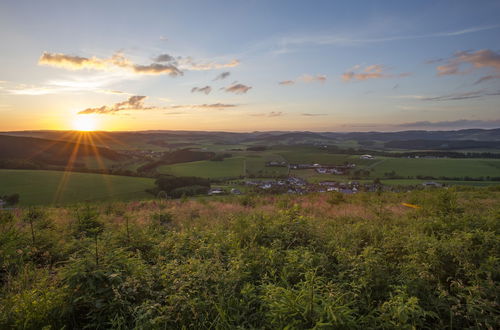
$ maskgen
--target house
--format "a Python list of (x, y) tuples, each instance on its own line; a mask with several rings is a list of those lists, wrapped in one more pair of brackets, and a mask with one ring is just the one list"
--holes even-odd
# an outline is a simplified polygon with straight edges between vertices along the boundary
[(1, 199), (0, 200), (0, 209), (4, 208), (5, 205), (7, 205), (7, 202)]
[(371, 160), (375, 159), (375, 157), (371, 155), (367, 154), (363, 155), (362, 156), (361, 154), (360, 159), (366, 159)]
[(231, 194), (237, 195), (241, 195), (242, 193), (241, 191), (235, 188), (232, 188), (230, 192), (231, 192)]
[(208, 191), (208, 195), (219, 195), (224, 194), (224, 190), (221, 188), (212, 188)]
[(432, 181), (428, 181), (430, 182), (424, 182), (421, 184), (425, 187), (442, 187), (443, 185), (443, 184)]

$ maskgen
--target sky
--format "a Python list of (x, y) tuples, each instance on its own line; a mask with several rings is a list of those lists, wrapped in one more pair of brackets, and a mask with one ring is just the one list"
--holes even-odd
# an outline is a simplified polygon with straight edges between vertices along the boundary
[(64, 130), (72, 129), (122, 131), (145, 130), (282, 131), (392, 131), (416, 129), (442, 130), (500, 127), (500, 1), (479, 0), (475, 1), (277, 1), (188, 1), (38, 1), (6, 0), (0, 3), (0, 131), (49, 129)]

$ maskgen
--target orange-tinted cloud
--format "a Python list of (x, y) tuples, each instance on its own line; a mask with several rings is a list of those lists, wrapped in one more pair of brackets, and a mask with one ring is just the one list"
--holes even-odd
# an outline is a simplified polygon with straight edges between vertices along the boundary
[(180, 67), (184, 68), (187, 70), (202, 71), (218, 69), (229, 68), (238, 66), (240, 64), (240, 60), (234, 59), (227, 63), (205, 62), (207, 63), (197, 63), (190, 57), (189, 57), (179, 59), (179, 63)]
[(319, 75), (319, 74), (315, 76), (307, 74), (305, 74), (298, 78), (298, 80), (299, 80), (306, 83), (317, 82), (323, 83), (326, 82), (327, 78), (326, 75)]
[[(475, 52), (467, 51), (463, 51), (455, 53), (452, 58), (448, 59), (445, 64), (437, 67), (437, 75), (440, 76), (463, 74), (468, 73), (475, 69), (484, 68), (489, 68), (496, 72), (500, 72), (500, 54), (488, 49), (483, 49)], [(472, 66), (465, 70), (461, 70), (462, 64), (468, 64)], [(498, 77), (495, 75), (486, 80), (492, 79)]]
[(144, 65), (135, 64), (126, 58), (123, 54), (119, 53), (114, 54), (112, 57), (105, 59), (94, 57), (87, 58), (87, 57), (76, 56), (59, 53), (52, 53), (44, 52), (40, 58), (38, 63), (41, 65), (46, 65), (63, 68), (71, 70), (91, 69), (96, 70), (110, 70), (118, 68), (126, 69), (134, 73), (139, 74), (156, 75), (167, 74), (171, 76), (178, 76), (184, 73), (173, 63), (162, 64), (160, 63), (155, 63)]
[(327, 78), (326, 75), (316, 74), (318, 75), (316, 75), (305, 74), (293, 80), (286, 80), (278, 82), (279, 85), (286, 86), (290, 86), (295, 84), (299, 82), (308, 83), (318, 82), (322, 83), (326, 82)]
[(392, 74), (386, 73), (386, 67), (382, 65), (377, 64), (373, 65), (366, 66), (362, 71), (359, 65), (356, 66), (350, 71), (345, 72), (342, 76), (342, 80), (345, 82), (348, 82), (352, 80), (357, 80), (362, 81), (370, 79), (387, 78), (401, 77), (405, 77), (410, 75), (410, 73)]

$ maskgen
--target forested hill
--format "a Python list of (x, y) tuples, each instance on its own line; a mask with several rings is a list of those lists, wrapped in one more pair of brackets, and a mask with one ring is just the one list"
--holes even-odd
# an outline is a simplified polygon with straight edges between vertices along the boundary
[(78, 160), (85, 157), (94, 157), (116, 161), (123, 160), (124, 156), (111, 149), (93, 146), (87, 141), (80, 143), (76, 143), (43, 139), (37, 138), (0, 135), (0, 160), (23, 160), (36, 162), (44, 164), (55, 165), (62, 165), (67, 164), (70, 159)]

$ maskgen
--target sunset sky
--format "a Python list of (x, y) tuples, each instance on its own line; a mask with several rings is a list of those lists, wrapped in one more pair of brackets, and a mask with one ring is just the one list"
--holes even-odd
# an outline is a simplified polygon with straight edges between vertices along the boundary
[(213, 130), (236, 131), (272, 130), (349, 131), (428, 129), (489, 128), (500, 127), (500, 1), (235, 1), (19, 1), (0, 2), (0, 131), (42, 129), (155, 130)]

